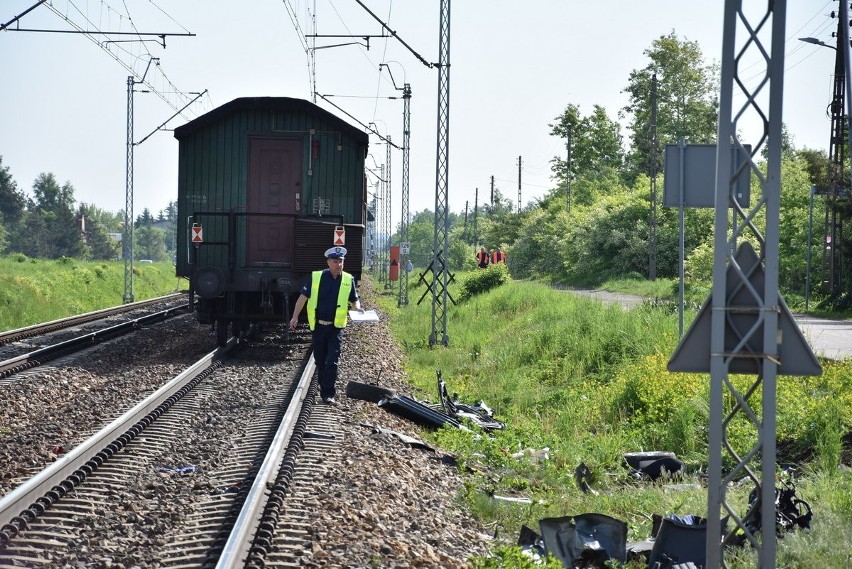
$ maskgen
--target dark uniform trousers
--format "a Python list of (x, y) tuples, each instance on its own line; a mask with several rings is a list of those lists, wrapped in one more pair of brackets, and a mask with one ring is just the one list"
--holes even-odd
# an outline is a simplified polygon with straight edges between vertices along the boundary
[(312, 345), (316, 366), (321, 398), (335, 397), (336, 393), (335, 387), (338, 375), (338, 367), (344, 330), (343, 328), (336, 328), (333, 324), (327, 325), (317, 322), (312, 335)]

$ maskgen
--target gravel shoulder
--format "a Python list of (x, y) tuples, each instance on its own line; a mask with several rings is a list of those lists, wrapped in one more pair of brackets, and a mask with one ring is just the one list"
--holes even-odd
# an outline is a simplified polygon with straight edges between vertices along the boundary
[[(380, 322), (351, 324), (347, 327), (337, 388), (339, 404), (335, 408), (339, 421), (341, 442), (337, 456), (328, 457), (324, 488), (317, 497), (312, 521), (310, 550), (301, 561), (304, 567), (463, 568), (471, 556), (484, 554), (493, 543), (490, 533), (476, 522), (461, 506), (458, 497), (464, 482), (454, 467), (445, 464), (446, 453), (438, 448), (433, 452), (407, 446), (394, 436), (375, 435), (373, 426), (395, 431), (420, 439), (418, 426), (382, 409), (374, 403), (346, 398), (345, 393), (347, 381), (376, 383), (404, 395), (411, 394), (402, 372), (402, 353), (389, 333), (386, 315), (380, 312)], [(375, 308), (375, 294), (366, 283), (362, 283), (362, 302), (367, 309)]]

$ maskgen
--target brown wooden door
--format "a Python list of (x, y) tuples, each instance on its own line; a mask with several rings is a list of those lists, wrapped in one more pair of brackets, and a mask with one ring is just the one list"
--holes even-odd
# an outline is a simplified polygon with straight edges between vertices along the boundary
[(302, 154), (301, 140), (264, 138), (251, 138), (249, 144), (249, 179), (247, 195), (246, 244), (246, 265), (251, 266), (293, 266), (293, 239), (294, 217), (266, 217), (249, 215), (254, 213), (296, 214), (297, 194), (301, 194)]

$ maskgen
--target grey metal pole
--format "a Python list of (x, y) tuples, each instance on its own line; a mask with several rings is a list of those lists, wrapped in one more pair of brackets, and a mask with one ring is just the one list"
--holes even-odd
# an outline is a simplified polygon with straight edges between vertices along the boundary
[(400, 262), (401, 269), (400, 276), (400, 286), (398, 302), (399, 306), (405, 306), (409, 304), (408, 292), (409, 284), (409, 272), (406, 268), (410, 257), (409, 226), (410, 205), (409, 200), (410, 193), (409, 184), (410, 133), (410, 109), (411, 89), (410, 84), (404, 82), (403, 93), (404, 108), (403, 113), (403, 139), (402, 192), (401, 226), (402, 240), (408, 250), (401, 255)]
[(810, 288), (810, 275), (811, 257), (812, 235), (813, 209), (813, 197), (816, 190), (815, 186), (810, 186), (809, 205), (808, 233), (807, 240), (806, 263), (805, 301), (805, 312), (807, 313), (809, 308)]
[(571, 213), (571, 179), (572, 157), (572, 136), (573, 134), (572, 127), (569, 123), (566, 144), (567, 157), (566, 166), (566, 187), (567, 207), (567, 211)]
[(657, 257), (657, 239), (656, 235), (657, 217), (657, 189), (656, 185), (658, 161), (657, 150), (657, 76), (655, 72), (652, 77), (651, 94), (651, 123), (650, 127), (651, 157), (651, 162), (649, 170), (650, 180), (650, 206), (649, 233), (649, 280), (653, 281), (656, 280), (657, 269), (656, 265)]
[(439, 41), (437, 141), (436, 164), (435, 219), (433, 246), (432, 277), (432, 328), (429, 339), (430, 346), (438, 344), (446, 346), (449, 342), (447, 327), (448, 275), (447, 256), (449, 225), (448, 205), (449, 189), (449, 121), (450, 99), (450, 21), (451, 11), (450, 0), (441, 0), (440, 8)]
[(135, 80), (133, 76), (127, 76), (127, 110), (126, 153), (126, 188), (125, 223), (122, 240), (122, 246), (124, 262), (124, 288), (123, 303), (134, 303), (133, 278), (133, 261), (134, 253), (133, 240), (134, 234), (133, 221), (133, 154), (134, 144), (133, 140), (134, 134), (134, 104), (133, 97)]
[(685, 289), (684, 280), (685, 246), (685, 153), (686, 144), (684, 137), (680, 137), (678, 144), (680, 163), (679, 173), (680, 179), (679, 210), (679, 301), (678, 305), (679, 319), (679, 337), (683, 337), (684, 319), (684, 303)]

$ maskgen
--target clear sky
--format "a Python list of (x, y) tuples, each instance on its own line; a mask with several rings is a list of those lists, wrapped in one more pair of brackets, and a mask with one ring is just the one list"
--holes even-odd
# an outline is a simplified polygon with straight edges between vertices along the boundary
[[(158, 42), (106, 44), (117, 59), (83, 35), (18, 31), (0, 32), (0, 155), (20, 188), (30, 194), (33, 180), (44, 171), (73, 184), (76, 199), (110, 211), (123, 210), (125, 203), (128, 71), (120, 60), (142, 75), (151, 56), (160, 58), (160, 67), (150, 69), (147, 78), (159, 91), (209, 92), (166, 126), (171, 129), (240, 96), (311, 97), (308, 56), (290, 11), (304, 33), (313, 33), (307, 14), (316, 5), (316, 34), (381, 35), (380, 25), (354, 0), (254, 0), (243, 2), (216, 0), (51, 0), (54, 11), (42, 5), (20, 19), (19, 28), (73, 30), (66, 19), (87, 30), (132, 31), (131, 22), (140, 33), (193, 33), (194, 37), (168, 36), (165, 49)], [(473, 207), (476, 187), (480, 204), (488, 200), (491, 175), (505, 197), (518, 202), (518, 157), (522, 155), (521, 196), (524, 207), (552, 187), (550, 160), (565, 157), (565, 141), (551, 136), (549, 125), (571, 103), (588, 115), (595, 103), (603, 106), (614, 120), (628, 101), (625, 90), (631, 70), (644, 68), (650, 62), (644, 53), (655, 39), (674, 30), (679, 37), (699, 43), (708, 62), (721, 60), (723, 3), (691, 0), (535, 0), (523, 3), (509, 0), (454, 0), (451, 8), (449, 207), (457, 213)], [(368, 44), (316, 49), (316, 90), (363, 123), (372, 122), (402, 145), (402, 102), (379, 63), (388, 62), (397, 85), (407, 82), (412, 86), (410, 210), (435, 209), (437, 75), (397, 40), (371, 37)], [(826, 111), (831, 95), (835, 50), (796, 41), (810, 35), (833, 45), (837, 1), (791, 2), (788, 6), (783, 119), (799, 147), (827, 149), (830, 129)], [(177, 143), (172, 132), (156, 132), (134, 149), (134, 210), (137, 215), (146, 207), (155, 213), (177, 198)], [(435, 0), (362, 0), (424, 60), (437, 63), (439, 2)], [(155, 93), (137, 93), (134, 97), (135, 142), (141, 141), (176, 112)], [(392, 151), (392, 218), (398, 223), (401, 203), (401, 151)], [(35, 4), (37, 0), (6, 0), (0, 3), (0, 22), (6, 23)], [(385, 145), (371, 136), (369, 166), (385, 162)], [(355, 41), (364, 44), (363, 39), (317, 38), (316, 47)], [(319, 105), (354, 123), (336, 108), (318, 98)], [(180, 108), (176, 95), (164, 95)], [(765, 6), (765, 0), (744, 2)]]

